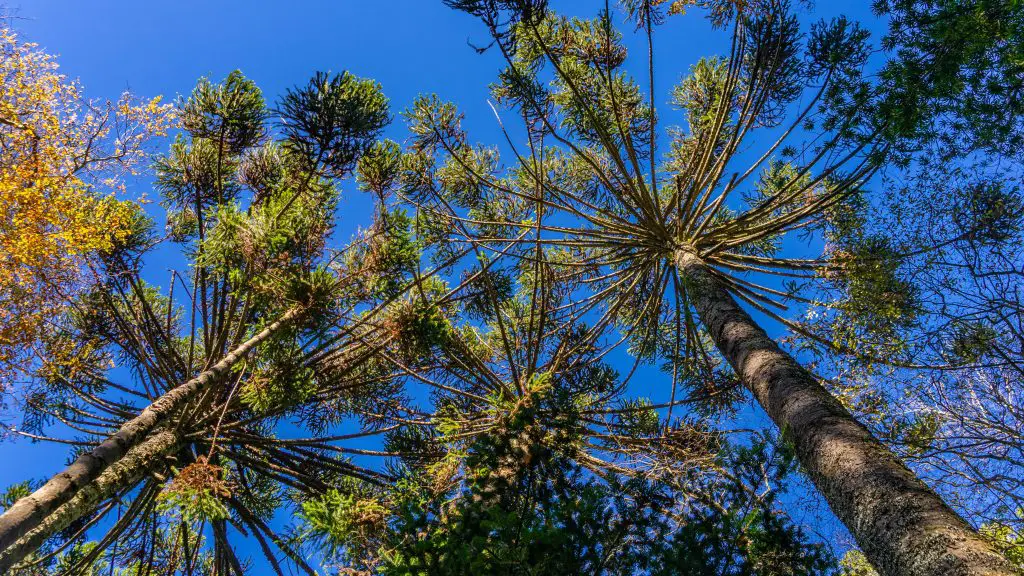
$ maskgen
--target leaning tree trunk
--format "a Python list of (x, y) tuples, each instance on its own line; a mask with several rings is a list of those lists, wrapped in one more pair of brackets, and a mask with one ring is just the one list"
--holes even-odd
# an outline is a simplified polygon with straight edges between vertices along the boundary
[(674, 255), (677, 267), (686, 284), (693, 305), (716, 345), (772, 420), (794, 445), (799, 460), (838, 518), (846, 525), (871, 563), (885, 576), (987, 576), (1015, 574), (1006, 561), (968, 524), (847, 411), (808, 371), (776, 344), (735, 301), (703, 261), (691, 252), (681, 250)]
[(17, 501), (0, 516), (0, 553), (4, 553), (13, 544), (41, 524), (49, 514), (68, 501), (110, 466), (122, 458), (133, 447), (137, 445), (170, 415), (227, 373), (252, 349), (299, 316), (303, 309), (294, 308), (222, 358), (219, 362), (196, 377), (168, 391), (143, 410), (139, 415), (125, 423), (118, 431), (90, 451), (82, 454), (69, 466), (31, 494)]
[(66, 502), (58, 507), (35, 527), (0, 553), (0, 574), (6, 574), (11, 568), (37, 549), (49, 538), (68, 527), (76, 520), (96, 509), (101, 503), (134, 486), (143, 478), (156, 470), (167, 466), (169, 457), (179, 450), (181, 439), (179, 434), (166, 430), (160, 430), (128, 451), (122, 459), (107, 468), (92, 482), (85, 486)]

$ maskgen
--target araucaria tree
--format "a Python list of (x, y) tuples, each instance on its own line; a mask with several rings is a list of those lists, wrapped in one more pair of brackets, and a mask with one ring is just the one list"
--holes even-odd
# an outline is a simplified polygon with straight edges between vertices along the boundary
[[(576, 295), (598, 315), (595, 325), (615, 323), (640, 358), (658, 356), (672, 360), (672, 402), (683, 379), (715, 394), (733, 378), (741, 382), (795, 447), (800, 464), (872, 562), (883, 574), (1011, 574), (1009, 566), (982, 538), (824, 389), (816, 376), (778, 346), (737, 302), (737, 298), (768, 318), (787, 322), (778, 311), (803, 298), (795, 287), (821, 277), (837, 278), (862, 288), (857, 306), (876, 311), (881, 326), (893, 308), (871, 284), (885, 281), (874, 266), (860, 269), (851, 260), (788, 258), (784, 238), (799, 231), (826, 234), (849, 218), (866, 194), (863, 188), (888, 150), (878, 142), (888, 126), (875, 118), (873, 86), (861, 74), (868, 54), (865, 32), (844, 18), (816, 24), (804, 36), (787, 1), (625, 2), (629, 16), (647, 41), (647, 96), (626, 72), (626, 51), (609, 9), (590, 21), (558, 17), (541, 1), (452, 0), (447, 3), (480, 19), (506, 64), (492, 92), (504, 112), (522, 121), (519, 133), (498, 113), (515, 160), (504, 168), (493, 149), (469, 144), (452, 105), (424, 99), (412, 113), (414, 133), (429, 144), (426, 163), (450, 180), (464, 183), (457, 198), (463, 205), (457, 237), (476, 246), (494, 248), (512, 240), (575, 250), (570, 262), (543, 261), (586, 285)], [(653, 35), (667, 13), (683, 12), (691, 4), (704, 7), (714, 27), (732, 31), (728, 55), (702, 59), (672, 92), (671, 102), (687, 126), (661, 134), (655, 102)], [(845, 335), (853, 340), (871, 335), (855, 326)], [(834, 341), (835, 352), (853, 352), (850, 342)], [(750, 150), (758, 133), (765, 136), (756, 152)], [(729, 368), (714, 356), (709, 339)]]
[[(378, 390), (381, 366), (366, 366), (369, 350), (385, 346), (379, 304), (398, 297), (410, 257), (389, 248), (394, 244), (375, 239), (381, 258), (350, 271), (337, 264), (344, 252), (326, 250), (334, 216), (337, 187), (390, 119), (387, 101), (376, 83), (345, 74), (319, 76), (283, 96), (274, 126), (259, 89), (236, 71), (218, 84), (203, 79), (177, 109), (185, 132), (156, 163), (157, 184), (169, 216), (166, 233), (159, 236), (142, 211), (132, 210), (128, 229), (84, 261), (92, 281), (71, 296), (66, 313), (49, 319), (49, 329), (36, 336), (43, 354), (18, 386), (26, 412), (23, 432), (44, 441), (55, 422), (80, 435), (69, 442), (79, 450), (72, 465), (32, 492), (26, 484), (15, 489), (0, 520), (0, 571), (38, 571), (56, 561), (71, 573), (91, 569), (100, 558), (112, 566), (139, 568), (159, 559), (188, 574), (202, 559), (203, 526), (211, 525), (214, 546), (208, 560), (216, 573), (242, 573), (228, 540), (229, 525), (255, 536), (274, 565), (271, 542), (309, 574), (313, 569), (266, 525), (281, 499), (281, 486), (322, 491), (340, 474), (372, 480), (380, 475), (346, 462), (342, 453), (331, 449), (331, 426), (362, 401), (387, 403), (388, 393)], [(165, 293), (142, 280), (144, 257), (159, 245), (177, 246), (192, 270), (172, 272)], [(276, 441), (273, 424), (300, 411), (311, 437), (299, 442)], [(97, 541), (85, 546), (81, 537), (116, 510), (119, 516)], [(391, 291), (369, 288), (353, 279), (383, 273), (391, 279)], [(370, 423), (349, 438), (380, 432)]]
[[(649, 401), (623, 395), (628, 381), (605, 359), (599, 330), (581, 320), (572, 301), (577, 279), (557, 276), (554, 269), (538, 260), (485, 258), (464, 274), (470, 281), (451, 291), (437, 278), (418, 287), (437, 307), (420, 323), (425, 329), (405, 334), (401, 348), (381, 354), (399, 370), (410, 413), (419, 415), (387, 433), (384, 447), (395, 482), (384, 486), (351, 480), (303, 504), (303, 540), (327, 554), (327, 565), (361, 574), (451, 575), (469, 572), (524, 574), (827, 574), (833, 563), (827, 548), (811, 541), (775, 504), (795, 460), (785, 444), (778, 450), (769, 438), (755, 437), (748, 447), (733, 446), (727, 434), (687, 419), (666, 420)], [(525, 254), (511, 246), (508, 255), (567, 258), (570, 254), (523, 247)], [(415, 189), (450, 192), (452, 181), (417, 179)], [(444, 221), (439, 210), (420, 221), (425, 231)]]
[[(893, 313), (886, 322), (873, 324), (873, 337), (855, 342), (863, 353), (851, 356), (820, 355), (814, 359), (821, 370), (844, 376), (833, 380), (835, 392), (953, 505), (981, 525), (982, 534), (1001, 538), (1001, 547), (1019, 550), (1024, 511), (1018, 506), (1024, 492), (1024, 440), (1019, 386), (1022, 362), (1020, 303), (1024, 199), (1021, 188), (1024, 142), (1022, 84), (1024, 76), (1024, 6), (1017, 2), (964, 0), (955, 2), (875, 2), (875, 7), (891, 16), (885, 45), (897, 54), (881, 71), (885, 89), (878, 113), (888, 120), (886, 138), (897, 146), (896, 162), (890, 162), (877, 177), (878, 185), (893, 192), (832, 231), (828, 249), (887, 280), (862, 286), (883, 294)], [(873, 320), (861, 317), (861, 289), (836, 275), (817, 298), (827, 303), (804, 314), (804, 328), (827, 338)], [(1021, 555), (1008, 554), (1019, 566)]]
[[(156, 162), (156, 182), (168, 215), (166, 233), (160, 236), (140, 212), (133, 212), (131, 233), (87, 261), (92, 280), (38, 339), (45, 353), (19, 388), (26, 409), (22, 435), (75, 445), (75, 462), (41, 486), (15, 485), (6, 493), (0, 523), (0, 569), (15, 574), (75, 574), (107, 569), (138, 573), (242, 575), (248, 563), (234, 552), (238, 536), (254, 538), (272, 571), (283, 575), (285, 562), (310, 575), (317, 558), (345, 561), (347, 568), (421, 574), (440, 556), (454, 570), (474, 549), (457, 550), (459, 536), (474, 537), (473, 546), (516, 556), (534, 549), (493, 538), (487, 529), (491, 516), (505, 517), (505, 536), (513, 529), (509, 499), (542, 540), (531, 514), (551, 503), (565, 549), (581, 547), (567, 565), (590, 566), (607, 561), (605, 573), (633, 573), (629, 563), (646, 551), (657, 551), (667, 570), (730, 574), (755, 564), (825, 572), (831, 557), (772, 506), (777, 491), (759, 488), (763, 463), (773, 485), (791, 468), (786, 457), (762, 463), (763, 450), (718, 457), (728, 439), (698, 422), (659, 418), (657, 405), (624, 396), (626, 382), (603, 358), (609, 323), (589, 324), (571, 296), (581, 288), (577, 277), (559, 277), (543, 260), (573, 257), (534, 243), (505, 242), (505, 254), (494, 255), (470, 243), (450, 241), (451, 225), (464, 229), (446, 196), (461, 191), (460, 182), (424, 169), (431, 138), (415, 138), (408, 153), (377, 137), (391, 115), (377, 84), (348, 74), (320, 75), (286, 94), (272, 113), (254, 84), (235, 71), (218, 84), (203, 79), (177, 109), (184, 132)], [(351, 243), (332, 250), (331, 234), (339, 183), (354, 173), (359, 187), (378, 199), (372, 224)], [(172, 272), (165, 292), (144, 281), (145, 259), (159, 245), (177, 246), (192, 270)], [(587, 531), (607, 521), (599, 507), (641, 497), (647, 528), (627, 520), (593, 537)], [(272, 528), (273, 516), (285, 506), (304, 519), (295, 529)], [(456, 526), (429, 513), (451, 505), (465, 511)], [(446, 540), (424, 543), (411, 531), (423, 523)], [(620, 537), (637, 544), (635, 551), (600, 551)], [(352, 447), (350, 441), (382, 436), (382, 450)], [(353, 456), (392, 458), (385, 466), (364, 466), (351, 461)], [(590, 508), (575, 513), (572, 489), (586, 492)], [(402, 206), (416, 196), (424, 209), (412, 218)], [(542, 501), (514, 494), (523, 484)], [(53, 430), (73, 429), (76, 439), (61, 437)], [(736, 500), (735, 510), (722, 507), (723, 497)]]

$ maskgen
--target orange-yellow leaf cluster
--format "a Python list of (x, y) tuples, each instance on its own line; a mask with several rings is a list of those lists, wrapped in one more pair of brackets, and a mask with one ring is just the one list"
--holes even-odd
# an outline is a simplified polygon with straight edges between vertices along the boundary
[(142, 164), (146, 139), (165, 134), (173, 122), (171, 105), (162, 105), (159, 98), (139, 102), (126, 93), (116, 102), (93, 102), (82, 97), (80, 85), (60, 74), (55, 59), (32, 44), (20, 42), (11, 30), (0, 28), (0, 387), (16, 375), (19, 364), (33, 359), (35, 342), (85, 282), (88, 258), (110, 248), (129, 233), (136, 204), (116, 198), (123, 189), (123, 177)]

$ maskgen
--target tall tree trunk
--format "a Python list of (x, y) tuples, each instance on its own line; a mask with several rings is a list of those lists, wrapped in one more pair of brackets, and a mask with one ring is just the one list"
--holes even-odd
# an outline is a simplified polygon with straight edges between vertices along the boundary
[(92, 482), (80, 489), (74, 496), (51, 513), (38, 525), (0, 553), (0, 574), (6, 574), (10, 568), (36, 550), (48, 539), (70, 525), (76, 520), (96, 509), (98, 505), (122, 491), (130, 488), (150, 473), (167, 465), (167, 458), (180, 448), (181, 439), (177, 433), (161, 429), (133, 448), (120, 460), (107, 468)]
[(736, 302), (703, 262), (691, 252), (680, 250), (675, 255), (676, 265), (685, 282), (693, 305), (717, 346), (768, 415), (794, 445), (799, 460), (836, 515), (848, 528), (871, 563), (885, 576), (987, 576), (1015, 574), (1007, 562), (960, 517), (861, 424), (805, 369), (772, 340)]
[(245, 356), (251, 349), (267, 339), (301, 314), (304, 309), (294, 308), (224, 357), (216, 364), (196, 377), (168, 391), (143, 410), (139, 415), (125, 423), (118, 431), (90, 451), (82, 454), (69, 466), (31, 494), (19, 500), (0, 516), (0, 553), (38, 526), (48, 515), (74, 496), (141, 441), (169, 416), (223, 376)]

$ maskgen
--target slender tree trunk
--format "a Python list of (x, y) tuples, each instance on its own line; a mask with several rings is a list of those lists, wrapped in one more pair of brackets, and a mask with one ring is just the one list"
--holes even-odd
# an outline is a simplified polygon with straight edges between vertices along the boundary
[(781, 350), (738, 304), (699, 258), (691, 252), (679, 250), (675, 256), (676, 265), (685, 282), (693, 305), (717, 346), (768, 415), (794, 445), (799, 460), (838, 518), (846, 525), (871, 563), (885, 576), (987, 576), (1015, 574), (1007, 562), (956, 513), (862, 425), (796, 360)]
[(133, 448), (120, 460), (107, 468), (92, 482), (80, 489), (74, 496), (51, 513), (40, 523), (0, 554), (0, 574), (6, 574), (11, 567), (20, 562), (55, 534), (69, 526), (76, 520), (96, 509), (98, 505), (122, 491), (131, 487), (156, 469), (166, 466), (168, 457), (179, 449), (181, 440), (178, 434), (161, 429)]
[(216, 364), (196, 377), (168, 391), (143, 410), (139, 415), (125, 423), (119, 430), (92, 450), (81, 455), (72, 464), (30, 495), (19, 500), (0, 516), (0, 553), (38, 526), (49, 514), (68, 501), (147, 436), (170, 415), (223, 376), (254, 347), (267, 339), (301, 314), (302, 308), (295, 308), (229, 353)]

